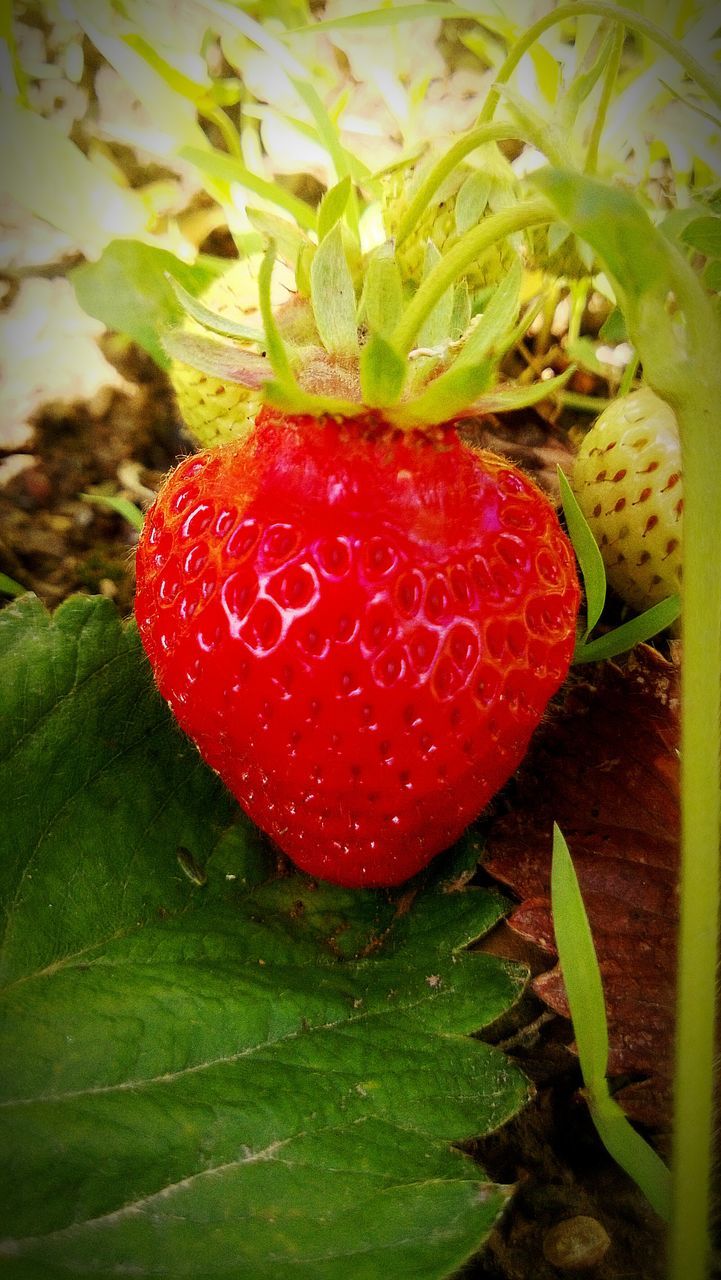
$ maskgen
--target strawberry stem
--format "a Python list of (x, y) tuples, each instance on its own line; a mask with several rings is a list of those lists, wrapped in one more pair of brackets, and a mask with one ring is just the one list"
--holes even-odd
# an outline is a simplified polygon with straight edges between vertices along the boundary
[(592, 128), (586, 155), (585, 172), (589, 174), (595, 174), (597, 167), (600, 142), (620, 66), (625, 38), (624, 25), (620, 24), (615, 29), (611, 51), (605, 71), (601, 93)]
[[(713, 304), (687, 261), (630, 196), (580, 175), (545, 171), (534, 178), (572, 228), (598, 252), (613, 277), (630, 336), (639, 354), (647, 381), (677, 414), (682, 446), (684, 498), (681, 719), (681, 857), (671, 1222), (669, 1240), (669, 1280), (706, 1280), (709, 1263), (709, 1220), (714, 1127), (716, 978), (718, 957), (721, 724), (721, 456), (718, 446), (718, 406), (721, 401), (721, 372), (716, 355), (721, 342), (721, 326)], [(669, 298), (674, 298), (675, 313), (669, 314)]]
[[(424, 213), (437, 190), (463, 159), (482, 145), (492, 142), (516, 140), (527, 142), (538, 149), (553, 163), (557, 165), (564, 163), (549, 145), (541, 129), (532, 131), (524, 124), (524, 130), (519, 133), (519, 125), (509, 122), (497, 122), (483, 125), (462, 136), (433, 167), (419, 187), (409, 204), (402, 218), (395, 239), (399, 247), (409, 236)], [(523, 131), (528, 134), (525, 139), (522, 135)]]
[(466, 233), (441, 259), (422, 283), (395, 329), (391, 341), (402, 354), (407, 355), (424, 322), (447, 290), (484, 251), (510, 234), (551, 221), (555, 215), (546, 200), (535, 200), (485, 217), (480, 224)]
[(578, 0), (580, 2), (561, 5), (529, 27), (514, 45), (500, 68), (478, 119), (478, 126), (492, 119), (501, 96), (500, 86), (506, 83), (523, 57), (543, 33), (553, 26), (578, 16), (595, 15), (610, 19), (646, 36), (669, 53), (688, 73), (705, 92), (713, 103), (721, 107), (721, 91), (714, 77), (708, 74), (698, 60), (678, 43), (676, 39), (653, 22), (636, 12), (622, 8), (605, 0)]

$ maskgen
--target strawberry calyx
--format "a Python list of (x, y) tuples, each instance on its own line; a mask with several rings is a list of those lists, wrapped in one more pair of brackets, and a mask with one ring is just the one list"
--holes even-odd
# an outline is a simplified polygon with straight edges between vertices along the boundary
[[(571, 376), (573, 369), (538, 386), (501, 388), (495, 385), (509, 334), (518, 329), (523, 269), (507, 238), (550, 220), (550, 206), (538, 199), (488, 214), (478, 189), (481, 173), (442, 172), (460, 194), (470, 186), (468, 227), (441, 250), (428, 239), (424, 277), (415, 290), (403, 277), (394, 241), (389, 239), (365, 255), (358, 271), (358, 248), (341, 221), (352, 189), (348, 178), (326, 192), (317, 216), (319, 242), (316, 246), (304, 233), (298, 251), (295, 274), (298, 291), (275, 309), (271, 304), (271, 286), (276, 252), (287, 253), (271, 234), (257, 279), (260, 324), (235, 321), (175, 287), (179, 302), (194, 324), (167, 334), (166, 348), (172, 356), (212, 378), (249, 389), (287, 414), (360, 418), (366, 410), (381, 410), (386, 421), (406, 431), (489, 411), (521, 408), (553, 394)], [(507, 255), (503, 278), (488, 292), (482, 311), (474, 316), (468, 271), (485, 250), (503, 244)], [(489, 126), (474, 139), (476, 147), (490, 133), (509, 133), (508, 126)], [(430, 175), (437, 188), (440, 171), (437, 165)]]

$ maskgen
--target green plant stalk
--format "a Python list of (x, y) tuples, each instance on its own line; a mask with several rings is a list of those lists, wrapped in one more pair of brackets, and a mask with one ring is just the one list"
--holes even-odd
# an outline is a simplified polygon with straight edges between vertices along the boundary
[(587, 150), (585, 165), (585, 172), (592, 175), (596, 172), (601, 138), (621, 62), (625, 37), (624, 27), (620, 23), (614, 33), (613, 45), (608, 64), (605, 70), (600, 99), (594, 120)]
[(634, 354), (625, 368), (618, 390), (618, 396), (622, 397), (630, 393), (632, 385), (638, 369), (639, 363), (638, 355)]
[(392, 343), (401, 354), (407, 355), (422, 325), (446, 291), (487, 248), (509, 235), (552, 220), (553, 211), (545, 200), (533, 200), (488, 216), (480, 224), (469, 231), (445, 254), (422, 283), (409, 304), (391, 339)]
[(509, 122), (497, 122), (483, 125), (460, 137), (448, 150), (428, 174), (415, 193), (402, 218), (395, 239), (399, 247), (407, 238), (425, 211), (434, 194), (459, 163), (480, 146), (492, 142), (515, 140), (528, 142), (544, 154), (550, 162), (557, 165), (564, 162), (550, 149), (541, 129), (531, 137), (529, 129)]
[(506, 83), (525, 54), (545, 31), (557, 24), (575, 16), (592, 15), (608, 18), (644, 35), (671, 54), (705, 92), (716, 105), (721, 106), (721, 90), (715, 80), (692, 55), (683, 48), (674, 37), (640, 14), (617, 6), (607, 0), (582, 0), (578, 3), (561, 5), (529, 27), (514, 45), (497, 73), (494, 86), (490, 91), (477, 121), (479, 125), (492, 119), (501, 94), (500, 86)]
[[(680, 428), (684, 482), (684, 565), (682, 631), (681, 732), (681, 864), (672, 1176), (673, 1201), (669, 1239), (669, 1280), (707, 1280), (715, 1081), (715, 991), (718, 960), (721, 719), (721, 456), (718, 428), (718, 407), (721, 402), (721, 369), (716, 355), (721, 345), (721, 326), (712, 303), (688, 263), (630, 196), (589, 178), (547, 171), (535, 179), (573, 229), (593, 246), (614, 279), (630, 335), (639, 354), (647, 382), (674, 408)], [(677, 310), (673, 316), (668, 311), (669, 294), (674, 296)]]
[[(681, 751), (682, 850), (675, 1074), (675, 1108), (673, 1162), (674, 1208), (670, 1238), (670, 1275), (673, 1280), (704, 1280), (708, 1261), (704, 1251), (710, 1201), (710, 1181), (713, 1158), (716, 976), (718, 961), (719, 880), (719, 833), (721, 826), (718, 773), (721, 748), (719, 689), (721, 682), (721, 496), (718, 430), (714, 434), (713, 403), (704, 388), (688, 387), (686, 403), (675, 407), (681, 431), (684, 484), (684, 567), (682, 626), (682, 706)], [(721, 389), (717, 384), (715, 404), (720, 403)]]
[(242, 149), (239, 135), (232, 121), (225, 111), (221, 107), (205, 108), (201, 106), (198, 111), (218, 128), (229, 153), (238, 159), (242, 161)]

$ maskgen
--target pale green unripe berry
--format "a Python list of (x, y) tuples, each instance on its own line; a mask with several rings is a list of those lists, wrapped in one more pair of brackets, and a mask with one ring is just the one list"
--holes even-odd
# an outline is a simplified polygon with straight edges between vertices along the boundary
[[(424, 275), (427, 242), (430, 240), (442, 255), (459, 239), (456, 223), (456, 205), (458, 192), (471, 171), (462, 165), (445, 181), (435, 200), (424, 213), (405, 240), (397, 248), (396, 257), (402, 278), (417, 287)], [(466, 273), (465, 278), (471, 293), (498, 283), (505, 277), (515, 257), (512, 249), (504, 242), (488, 247)], [(413, 183), (407, 172), (402, 171), (386, 179), (382, 201), (382, 211), (384, 224), (388, 238), (395, 238), (412, 195)]]
[[(261, 403), (260, 393), (228, 380), (221, 380), (174, 359), (168, 372), (181, 415), (189, 432), (201, 447), (212, 447), (243, 436), (252, 427)], [(207, 307), (217, 314), (241, 322), (252, 323), (252, 314), (256, 306), (257, 286), (248, 261), (244, 259), (235, 263), (205, 291), (201, 299)], [(204, 328), (188, 316), (183, 326), (186, 331), (205, 334)]]
[(635, 610), (641, 612), (680, 590), (682, 563), (683, 491), (678, 423), (672, 409), (649, 388), (643, 388), (611, 403), (601, 414), (584, 439), (575, 462), (571, 481), (574, 493), (600, 547), (610, 586)]

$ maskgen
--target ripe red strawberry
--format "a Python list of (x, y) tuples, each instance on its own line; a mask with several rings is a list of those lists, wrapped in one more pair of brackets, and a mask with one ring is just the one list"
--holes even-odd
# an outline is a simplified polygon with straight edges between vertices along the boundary
[(350, 887), (401, 883), (457, 838), (517, 767), (549, 699), (566, 675), (573, 651), (579, 592), (573, 555), (549, 501), (521, 472), (495, 455), (473, 452), (450, 427), (404, 433), (387, 425), (379, 410), (348, 419), (288, 417), (264, 408), (251, 438), (187, 458), (168, 479), (145, 523), (138, 553), (137, 620), (160, 688), (177, 718), (256, 823), (305, 871)]

